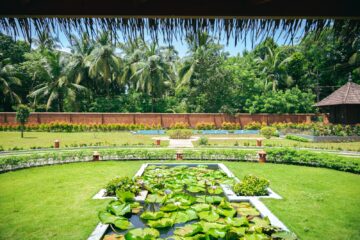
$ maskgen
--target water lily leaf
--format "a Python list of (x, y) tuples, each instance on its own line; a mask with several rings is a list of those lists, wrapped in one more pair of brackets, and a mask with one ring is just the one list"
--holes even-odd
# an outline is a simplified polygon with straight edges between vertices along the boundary
[(200, 186), (194, 185), (189, 186), (187, 187), (187, 191), (192, 192), (190, 193), (195, 193), (204, 192), (205, 190), (205, 188)]
[(174, 211), (176, 212), (172, 212), (171, 217), (173, 219), (175, 224), (180, 223), (184, 223), (189, 221), (189, 218), (185, 211)]
[(293, 233), (285, 231), (281, 231), (281, 232), (274, 233), (270, 236), (274, 239), (281, 240), (296, 240), (298, 239), (296, 235)]
[(127, 203), (134, 202), (135, 194), (129, 191), (121, 191), (121, 189), (118, 189), (116, 192), (116, 196), (120, 202), (125, 203)]
[(253, 221), (254, 225), (251, 225), (249, 229), (249, 231), (260, 232), (265, 228), (270, 228), (270, 222), (268, 218), (267, 217), (263, 218), (256, 217), (251, 220), (252, 223)]
[(189, 206), (192, 205), (196, 200), (196, 198), (190, 195), (186, 194), (177, 193), (177, 194), (172, 195), (170, 199), (166, 202), (169, 203), (180, 202), (182, 206), (183, 205)]
[(219, 196), (211, 196), (201, 195), (203, 196), (199, 196), (196, 198), (196, 202), (201, 203), (202, 203), (219, 204), (222, 200), (223, 198)]
[(163, 196), (159, 194), (148, 194), (147, 199), (146, 197), (146, 202), (149, 203), (162, 203), (164, 200), (165, 196)]
[(143, 212), (140, 216), (140, 218), (147, 220), (156, 220), (165, 216), (164, 212), (158, 211), (160, 212), (154, 212), (147, 211)]
[(198, 217), (197, 212), (191, 209), (188, 209), (185, 211), (187, 215), (189, 220), (188, 221), (194, 220), (199, 218)]
[(215, 238), (224, 238), (227, 232), (227, 230), (225, 229), (221, 229), (211, 228), (211, 230), (210, 228), (208, 232), (207, 230), (207, 233)]
[(219, 214), (226, 217), (231, 217), (235, 216), (236, 212), (236, 210), (232, 209), (226, 209), (218, 208), (217, 207), (216, 212)]
[(208, 189), (208, 193), (211, 194), (221, 194), (223, 191), (221, 187), (219, 186), (210, 186)]
[(185, 227), (177, 228), (174, 232), (174, 234), (183, 237), (190, 237), (202, 231), (202, 227), (198, 224), (189, 224), (187, 225), (183, 226)]
[(198, 215), (200, 219), (205, 220), (209, 222), (214, 222), (219, 219), (219, 215), (213, 210), (209, 210), (211, 211), (207, 211), (199, 212)]
[(256, 209), (252, 207), (246, 207), (244, 208), (238, 208), (236, 209), (237, 213), (241, 216), (260, 216), (260, 212)]
[(224, 209), (233, 209), (233, 207), (230, 202), (227, 201), (223, 198), (218, 207)]
[(203, 232), (207, 232), (211, 229), (227, 229), (228, 227), (228, 226), (221, 224), (217, 223), (213, 223), (204, 221), (203, 221), (199, 222), (199, 223), (203, 229)]
[(211, 206), (209, 204), (203, 203), (198, 203), (200, 204), (195, 204), (192, 206), (190, 207), (193, 209), (198, 212), (205, 211), (206, 211), (210, 210)]
[(147, 228), (143, 229), (141, 228), (138, 228), (131, 230), (125, 235), (125, 239), (128, 240), (153, 240), (157, 239), (160, 235), (159, 231), (155, 229), (151, 228)]
[(252, 234), (246, 234), (243, 238), (242, 236), (241, 240), (270, 240), (270, 239), (267, 235), (258, 233), (254, 233)]
[(227, 217), (226, 219), (225, 217), (225, 222), (230, 225), (236, 227), (244, 226), (248, 226), (249, 224), (248, 219), (246, 217), (236, 218)]
[(109, 204), (107, 208), (108, 210), (109, 211), (117, 216), (122, 216), (126, 214), (131, 212), (131, 209), (130, 204), (126, 203), (121, 203), (118, 201), (114, 201), (110, 203)]
[(243, 236), (245, 236), (245, 233), (247, 228), (245, 227), (232, 227), (228, 232), (226, 236), (226, 239), (232, 239), (236, 240)]
[(161, 218), (163, 219), (155, 220), (149, 220), (147, 224), (152, 228), (161, 228), (172, 227), (174, 224), (174, 220), (170, 218)]
[(126, 230), (133, 227), (133, 225), (126, 219), (118, 219), (116, 220), (115, 220), (113, 224), (118, 228), (124, 230)]
[(98, 216), (101, 222), (105, 224), (113, 224), (116, 220), (121, 219), (127, 219), (123, 217), (116, 216), (110, 213), (105, 211), (100, 211), (102, 212), (99, 212)]

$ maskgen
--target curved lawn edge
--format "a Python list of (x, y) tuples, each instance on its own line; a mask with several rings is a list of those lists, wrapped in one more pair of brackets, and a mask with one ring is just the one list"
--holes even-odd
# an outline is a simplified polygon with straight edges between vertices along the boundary
[[(303, 150), (298, 150), (287, 148), (282, 148), (278, 149), (264, 149), (267, 153), (267, 163), (286, 164), (319, 167), (360, 174), (360, 158), (340, 156), (326, 153), (319, 153)], [(20, 169), (39, 166), (77, 162), (86, 162), (93, 161), (93, 150), (88, 149), (84, 150), (64, 152), (57, 151), (11, 156), (4, 156), (0, 157), (0, 173)], [(258, 162), (257, 150), (231, 149), (186, 149), (182, 151), (183, 153), (183, 160), (205, 160)], [(178, 150), (174, 149), (148, 149), (98, 149), (100, 156), (100, 160), (130, 160), (134, 161), (139, 160), (176, 160), (176, 154)]]

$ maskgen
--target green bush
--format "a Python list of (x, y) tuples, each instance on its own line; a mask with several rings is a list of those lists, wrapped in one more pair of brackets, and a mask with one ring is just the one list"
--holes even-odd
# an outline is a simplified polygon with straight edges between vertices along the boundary
[(172, 139), (189, 139), (192, 135), (192, 130), (186, 129), (175, 129), (173, 130), (168, 130), (167, 133), (170, 137)]
[(270, 183), (267, 179), (258, 177), (253, 175), (246, 175), (241, 182), (235, 184), (233, 188), (234, 192), (238, 195), (245, 196), (261, 196), (268, 195), (267, 187), (268, 188)]
[(199, 141), (199, 145), (208, 145), (208, 138), (206, 137), (200, 137)]
[(211, 123), (207, 122), (200, 122), (196, 124), (196, 129), (199, 130), (211, 130), (216, 129), (216, 128), (215, 124), (210, 122)]
[(309, 139), (302, 137), (294, 135), (286, 135), (286, 139), (297, 141), (302, 142), (309, 142)]
[(265, 138), (270, 139), (272, 135), (273, 136), (276, 132), (276, 128), (272, 127), (265, 127), (261, 128), (260, 132)]
[(125, 192), (128, 191), (134, 193), (135, 195), (140, 192), (140, 188), (135, 181), (134, 181), (128, 177), (119, 177), (112, 179), (106, 186), (106, 192), (108, 196), (114, 196), (117, 190)]
[(254, 122), (250, 122), (250, 123), (245, 125), (244, 129), (249, 130), (260, 130), (261, 128), (266, 126), (266, 123)]

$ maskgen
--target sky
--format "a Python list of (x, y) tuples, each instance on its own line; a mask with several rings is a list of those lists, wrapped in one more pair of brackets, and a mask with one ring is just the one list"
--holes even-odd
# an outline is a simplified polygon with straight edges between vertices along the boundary
[[(250, 50), (258, 44), (262, 39), (258, 39), (254, 44), (250, 44), (252, 43), (249, 35), (246, 40), (246, 45), (244, 41), (238, 41), (236, 46), (235, 43), (234, 37), (230, 37), (229, 42), (227, 42), (225, 38), (221, 39), (217, 39), (218, 43), (224, 46), (224, 50), (228, 52), (231, 56), (235, 56), (239, 54), (242, 55), (244, 50)], [(187, 46), (185, 40), (173, 40), (172, 44), (178, 52), (180, 57), (186, 56), (187, 50)], [(68, 52), (71, 50), (69, 48), (70, 44), (67, 38), (64, 34), (60, 32), (58, 36), (61, 44), (61, 50)], [(286, 41), (286, 39), (280, 35), (280, 32), (276, 32), (274, 40), (280, 45), (289, 44), (289, 41)], [(299, 42), (301, 38), (301, 33), (299, 32), (295, 38), (293, 44), (295, 44)], [(163, 42), (162, 38), (163, 37), (159, 36), (159, 42), (160, 46), (167, 46), (168, 44)], [(150, 37), (147, 35), (145, 35), (145, 39), (150, 42)]]

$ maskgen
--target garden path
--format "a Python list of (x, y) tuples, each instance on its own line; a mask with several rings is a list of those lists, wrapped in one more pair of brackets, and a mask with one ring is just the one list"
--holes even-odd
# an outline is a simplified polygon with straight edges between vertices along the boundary
[(193, 142), (192, 144), (193, 139), (169, 139), (169, 146), (167, 147), (172, 148), (192, 148), (194, 147)]

